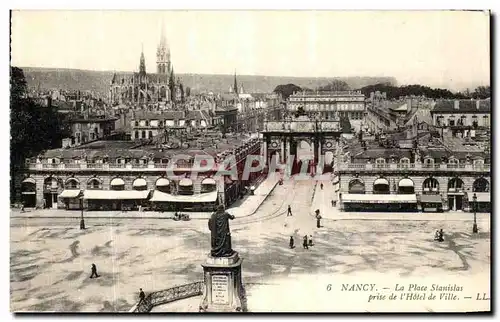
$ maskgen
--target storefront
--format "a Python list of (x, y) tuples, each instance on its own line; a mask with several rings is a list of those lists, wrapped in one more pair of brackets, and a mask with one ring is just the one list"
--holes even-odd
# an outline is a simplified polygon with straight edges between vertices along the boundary
[(443, 203), (442, 196), (438, 194), (422, 194), (420, 197), (420, 201), (421, 207), (423, 212), (443, 212)]
[[(469, 203), (471, 212), (474, 212), (474, 210), (477, 212), (490, 213), (491, 211), (491, 206), (490, 193), (488, 192), (478, 192), (474, 193), (467, 193)], [(474, 200), (474, 196), (476, 196), (476, 200)]]
[(417, 199), (415, 194), (343, 194), (340, 196), (341, 206), (344, 211), (351, 212), (355, 211), (362, 212), (412, 212), (417, 211)]
[(65, 189), (59, 194), (59, 198), (65, 206), (66, 210), (80, 210), (82, 206), (81, 195), (81, 190), (69, 189)]
[(26, 178), (22, 183), (21, 185), (22, 203), (25, 208), (32, 208), (36, 207), (36, 183), (34, 179), (32, 178)]
[(218, 201), (218, 194), (216, 190), (211, 192), (192, 195), (175, 195), (154, 190), (151, 199), (149, 200), (154, 210), (161, 211), (214, 211)]
[(87, 206), (88, 210), (111, 210), (132, 211), (148, 205), (148, 199), (150, 192), (149, 190), (138, 191), (110, 190), (84, 190), (83, 199), (87, 201)]

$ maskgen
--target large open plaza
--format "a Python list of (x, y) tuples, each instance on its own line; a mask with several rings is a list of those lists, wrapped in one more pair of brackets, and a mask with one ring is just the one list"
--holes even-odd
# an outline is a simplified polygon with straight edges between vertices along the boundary
[[(413, 219), (403, 213), (400, 220), (397, 213), (361, 217), (344, 213), (335, 218), (335, 210), (329, 216), (330, 201), (324, 195), (328, 193), (327, 186), (322, 191), (315, 181), (290, 181), (278, 185), (253, 215), (235, 219), (231, 222), (233, 245), (243, 259), (243, 282), (248, 284), (249, 310), (268, 310), (272, 305), (258, 294), (280, 292), (279, 285), (286, 287), (298, 279), (322, 279), (326, 274), (339, 283), (338, 278), (352, 278), (369, 274), (384, 274), (384, 279), (448, 275), (448, 281), (489, 285), (489, 279), (475, 279), (478, 273), (489, 277), (490, 255), (490, 218), (488, 214), (478, 214), (479, 234), (472, 234), (472, 218), (470, 213), (425, 214), (415, 213)], [(23, 218), (14, 216), (11, 222), (11, 309), (15, 311), (101, 311), (105, 312), (128, 311), (137, 301), (140, 287), (147, 293), (203, 279), (202, 263), (210, 249), (210, 237), (206, 219), (194, 219), (188, 222), (178, 222), (168, 219), (134, 219), (86, 218), (87, 230), (79, 230), (78, 221), (72, 218)], [(278, 311), (357, 310), (352, 307), (335, 307), (323, 308), (303, 302), (303, 307), (297, 307), (301, 301), (281, 301), (273, 307)], [(185, 301), (157, 308), (153, 311), (189, 311), (190, 304)], [(319, 209), (325, 214), (321, 229), (317, 228), (312, 209)], [(307, 250), (302, 248), (302, 238), (305, 234), (312, 235), (315, 245)], [(440, 243), (433, 241), (434, 231), (443, 228), (446, 242)], [(97, 264), (99, 279), (89, 279), (91, 263)], [(312, 297), (321, 296), (323, 290), (306, 289)], [(294, 235), (296, 248), (289, 249), (289, 237)], [(293, 216), (287, 216), (287, 205), (291, 206)], [(195, 303), (200, 298), (192, 298)]]

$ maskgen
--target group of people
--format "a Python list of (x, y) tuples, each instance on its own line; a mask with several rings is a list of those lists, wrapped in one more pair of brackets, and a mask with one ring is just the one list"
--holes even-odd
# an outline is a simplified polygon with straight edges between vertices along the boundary
[(435, 241), (442, 242), (444, 241), (444, 234), (443, 229), (439, 229), (441, 230), (436, 230), (435, 236), (434, 239)]
[[(306, 249), (310, 249), (308, 248), (314, 246), (314, 241), (313, 243), (312, 235), (304, 235), (303, 240), (303, 248)], [(289, 245), (290, 249), (294, 249), (295, 247), (295, 242), (293, 236), (290, 236)]]

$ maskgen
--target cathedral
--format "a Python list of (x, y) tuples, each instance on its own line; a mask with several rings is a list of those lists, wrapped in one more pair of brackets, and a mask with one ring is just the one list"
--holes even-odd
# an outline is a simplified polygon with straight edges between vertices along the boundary
[(144, 52), (141, 52), (139, 67), (139, 71), (132, 74), (114, 74), (110, 84), (109, 95), (109, 102), (111, 105), (124, 104), (151, 104), (161, 102), (181, 101), (183, 89), (179, 79), (175, 77), (173, 67), (171, 63), (170, 51), (162, 27), (162, 32), (157, 50), (156, 73), (146, 73), (146, 68)]

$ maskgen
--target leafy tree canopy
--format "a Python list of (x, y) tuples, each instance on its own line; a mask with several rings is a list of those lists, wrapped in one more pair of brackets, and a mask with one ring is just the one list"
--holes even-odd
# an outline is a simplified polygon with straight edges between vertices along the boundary
[(302, 90), (301, 87), (298, 86), (294, 84), (287, 84), (285, 85), (279, 85), (275, 88), (273, 92), (276, 93), (281, 94), (282, 97), (285, 101), (291, 95), (295, 92), (301, 91)]
[(348, 84), (344, 81), (338, 80), (334, 80), (328, 84), (327, 85), (318, 87), (318, 91), (347, 91), (350, 89)]
[(458, 99), (467, 98), (464, 94), (458, 93), (454, 93), (447, 89), (436, 88), (432, 88), (427, 86), (417, 85), (393, 86), (387, 83), (378, 84), (366, 86), (360, 89), (363, 94), (368, 97), (371, 94), (369, 93), (378, 91), (382, 93), (385, 92), (387, 96), (387, 99), (396, 99), (400, 97), (409, 96), (424, 96), (428, 98), (439, 99)]
[[(15, 67), (11, 67), (10, 84), (10, 125), (11, 129), (10, 144), (11, 177), (13, 178), (22, 168), (26, 158), (34, 156), (47, 149), (55, 148), (60, 146), (62, 138), (69, 136), (69, 128), (65, 125), (61, 116), (52, 107), (44, 107), (39, 105), (27, 96), (26, 91), (27, 90), (26, 81), (22, 69)], [(13, 192), (13, 186), (11, 186), (11, 192)]]

